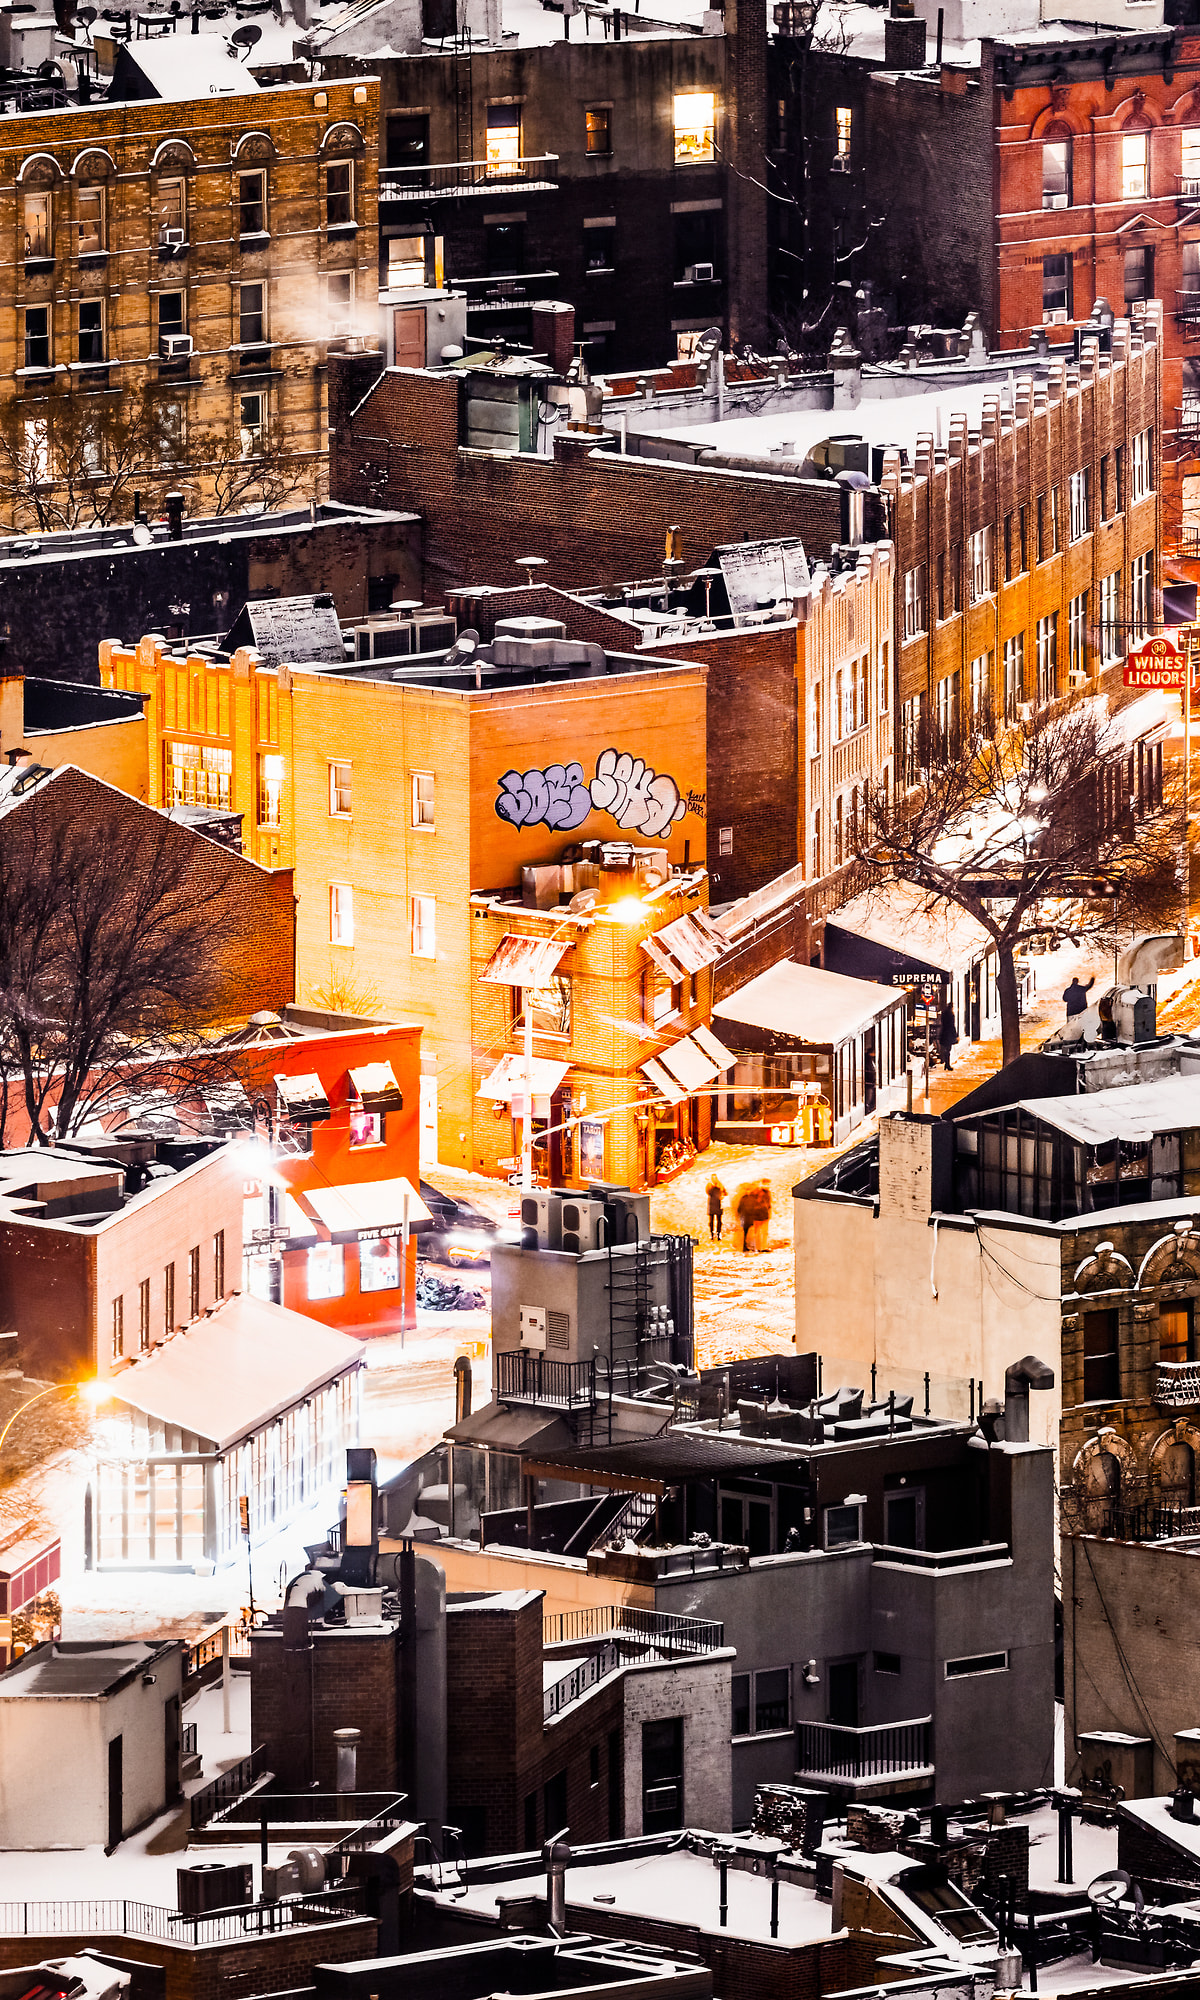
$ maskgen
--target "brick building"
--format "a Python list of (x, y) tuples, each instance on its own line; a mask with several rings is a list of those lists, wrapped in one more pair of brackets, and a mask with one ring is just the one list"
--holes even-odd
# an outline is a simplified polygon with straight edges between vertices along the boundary
[[(56, 422), (80, 427), (96, 412), (94, 460), (104, 463), (114, 392), (147, 393), (156, 415), (158, 456), (138, 479), (158, 499), (182, 481), (195, 506), (212, 507), (217, 490), (244, 481), (244, 464), (266, 451), (281, 454), (291, 490), (323, 492), (326, 445), (324, 367), (328, 349), (363, 311), (373, 319), (376, 288), (377, 85), (370, 81), (260, 89), (254, 76), (213, 37), (177, 37), (118, 48), (109, 99), (6, 115), (0, 121), (0, 228), (11, 247), (7, 288), (0, 302), (0, 381), (16, 407), (23, 476), (53, 489), (63, 470), (53, 464)], [(8, 479), (13, 526), (38, 525), (18, 475)]]

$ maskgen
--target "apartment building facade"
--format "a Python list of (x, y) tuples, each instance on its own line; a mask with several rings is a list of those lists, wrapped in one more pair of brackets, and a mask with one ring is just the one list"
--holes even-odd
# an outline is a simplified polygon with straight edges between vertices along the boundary
[[(159, 498), (181, 485), (195, 506), (227, 511), (235, 488), (262, 499), (246, 468), (270, 458), (287, 492), (324, 493), (327, 443), (323, 363), (330, 343), (344, 340), (362, 311), (373, 324), (376, 293), (377, 85), (372, 81), (265, 89), (232, 56), (216, 58), (211, 38), (178, 37), (119, 54), (112, 100), (4, 117), (0, 124), (0, 228), (11, 247), (0, 311), (0, 382), (16, 409), (13, 456), (48, 502), (63, 488), (65, 437), (99, 485), (114, 472), (114, 429), (140, 418), (149, 434), (137, 484)], [(13, 526), (43, 524), (16, 477), (8, 481)]]

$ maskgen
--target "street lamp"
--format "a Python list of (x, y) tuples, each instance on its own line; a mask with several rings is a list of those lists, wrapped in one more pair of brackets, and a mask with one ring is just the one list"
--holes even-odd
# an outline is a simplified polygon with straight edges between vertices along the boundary
[(97, 1378), (87, 1378), (79, 1382), (58, 1383), (49, 1386), (28, 1399), (16, 1409), (0, 1431), (0, 1453), (12, 1427), (27, 1410), (50, 1395), (63, 1391), (70, 1393), (79, 1392), (95, 1405), (104, 1397), (105, 1389)]

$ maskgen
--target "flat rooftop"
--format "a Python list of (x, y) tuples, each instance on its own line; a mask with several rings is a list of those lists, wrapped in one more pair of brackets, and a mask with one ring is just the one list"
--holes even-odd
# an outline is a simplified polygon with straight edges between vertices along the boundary
[[(46, 564), (142, 553), (152, 549), (178, 550), (179, 543), (172, 541), (166, 520), (154, 520), (141, 526), (133, 523), (39, 534), (0, 536), (0, 573)], [(415, 514), (322, 502), (312, 512), (307, 504), (263, 513), (183, 517), (182, 543), (212, 542), (225, 543), (274, 535), (296, 535), (334, 526), (358, 523), (365, 526), (419, 520)]]
[(0, 1675), (0, 1700), (32, 1696), (97, 1698), (109, 1694), (171, 1648), (149, 1641), (99, 1642), (68, 1642), (59, 1640), (35, 1647)]

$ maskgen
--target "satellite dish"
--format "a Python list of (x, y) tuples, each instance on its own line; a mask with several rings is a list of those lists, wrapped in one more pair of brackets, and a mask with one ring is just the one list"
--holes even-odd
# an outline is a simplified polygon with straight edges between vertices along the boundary
[(232, 46), (248, 55), (250, 50), (262, 39), (262, 28), (253, 23), (247, 23), (234, 31), (230, 39)]
[(1116, 1868), (1101, 1874), (1091, 1882), (1086, 1892), (1089, 1901), (1097, 1910), (1113, 1907), (1128, 1897), (1132, 1887), (1132, 1879), (1124, 1869)]
[(590, 914), (598, 902), (598, 891), (591, 889), (585, 889), (573, 895), (566, 906), (570, 915), (581, 915)]
[(154, 538), (150, 529), (144, 522), (138, 522), (133, 527), (132, 532), (134, 543), (141, 547), (150, 546), (153, 542)]

